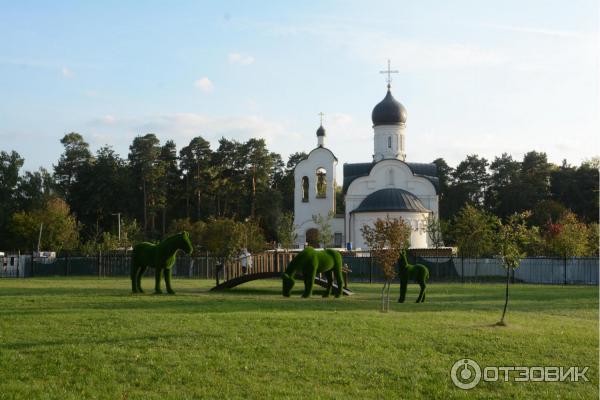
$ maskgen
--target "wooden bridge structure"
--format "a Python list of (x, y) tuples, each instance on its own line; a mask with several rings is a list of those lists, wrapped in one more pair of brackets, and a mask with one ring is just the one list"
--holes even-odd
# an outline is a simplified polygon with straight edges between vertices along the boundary
[[(213, 291), (223, 290), (232, 288), (251, 281), (263, 279), (279, 279), (286, 268), (288, 264), (297, 253), (287, 252), (267, 252), (258, 254), (251, 255), (252, 263), (246, 263), (252, 265), (252, 267), (244, 270), (242, 260), (240, 259), (229, 262), (217, 269), (216, 278), (216, 286), (211, 289)], [(327, 287), (327, 280), (318, 275), (315, 278), (315, 284), (323, 287)], [(351, 295), (354, 293), (347, 288), (347, 274), (348, 270), (345, 270), (345, 286), (343, 289), (343, 295)], [(302, 277), (297, 275), (295, 280), (302, 280)], [(335, 282), (332, 287), (337, 291), (337, 286)]]

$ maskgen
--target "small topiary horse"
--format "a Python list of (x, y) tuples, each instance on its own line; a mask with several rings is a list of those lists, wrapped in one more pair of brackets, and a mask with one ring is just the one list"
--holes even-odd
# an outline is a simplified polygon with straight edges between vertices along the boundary
[(283, 295), (289, 298), (291, 290), (295, 284), (294, 275), (298, 272), (302, 273), (305, 285), (305, 289), (302, 297), (306, 298), (311, 296), (315, 278), (318, 273), (325, 273), (328, 282), (326, 291), (323, 297), (328, 297), (332, 291), (334, 273), (338, 288), (335, 294), (335, 298), (340, 297), (344, 286), (344, 281), (342, 273), (342, 258), (340, 252), (330, 249), (326, 249), (318, 251), (309, 246), (295, 256), (290, 262), (286, 270), (282, 275), (283, 287)]
[(163, 275), (165, 281), (166, 289), (169, 294), (174, 294), (171, 285), (172, 267), (175, 261), (177, 250), (184, 250), (188, 255), (192, 253), (193, 247), (188, 233), (184, 231), (169, 237), (158, 244), (154, 244), (147, 242), (138, 243), (133, 248), (131, 259), (131, 271), (132, 293), (144, 293), (141, 287), (141, 278), (149, 266), (155, 269), (155, 293), (159, 294), (162, 293), (160, 286)]
[(410, 278), (420, 285), (420, 293), (415, 303), (425, 302), (425, 298), (426, 282), (429, 277), (429, 271), (427, 267), (421, 264), (417, 264), (413, 265), (409, 264), (407, 260), (406, 251), (403, 251), (399, 261), (400, 292), (399, 303), (403, 303), (405, 300), (408, 282)]

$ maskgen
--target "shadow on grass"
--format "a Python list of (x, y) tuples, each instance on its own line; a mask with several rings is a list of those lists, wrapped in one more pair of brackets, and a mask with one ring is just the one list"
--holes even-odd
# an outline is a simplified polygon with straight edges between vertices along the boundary
[(119, 288), (100, 288), (94, 287), (86, 288), (65, 286), (67, 287), (34, 287), (12, 288), (2, 288), (2, 292), (0, 293), (0, 297), (29, 296), (62, 296), (77, 297), (102, 296), (123, 296), (123, 290)]
[[(154, 335), (127, 337), (120, 337), (100, 339), (88, 338), (90, 337), (65, 340), (53, 340), (4, 343), (0, 343), (0, 349), (9, 350), (18, 350), (29, 349), (37, 347), (42, 347), (84, 345), (96, 345), (107, 344), (114, 345), (124, 343), (138, 342), (157, 341), (162, 339), (170, 341), (177, 339), (190, 339), (190, 334), (165, 334), (163, 335)], [(194, 332), (193, 337), (194, 340), (201, 340), (202, 338), (211, 339), (218, 339), (222, 337), (217, 334), (208, 334), (204, 332)], [(147, 343), (143, 343), (143, 347), (147, 348)]]
[[(145, 294), (132, 295), (123, 281), (115, 280), (115, 288), (94, 287), (94, 280), (84, 280), (78, 283), (88, 287), (77, 286), (77, 282), (55, 281), (54, 286), (44, 287), (37, 283), (28, 287), (3, 287), (0, 296), (22, 296), (17, 307), (5, 307), (0, 310), (0, 315), (9, 316), (80, 313), (87, 310), (94, 311), (110, 310), (140, 312), (209, 314), (272, 311), (276, 312), (333, 311), (339, 312), (379, 310), (380, 284), (359, 284), (349, 286), (357, 293), (350, 297), (322, 299), (323, 289), (319, 287), (313, 291), (313, 297), (309, 299), (299, 298), (303, 288), (302, 282), (297, 282), (291, 298), (283, 298), (278, 280), (264, 280), (258, 285), (245, 285), (222, 291), (211, 292), (206, 280), (197, 289), (189, 283), (175, 289), (178, 295), (153, 295), (150, 284)], [(504, 288), (500, 286), (461, 284), (438, 284), (428, 285), (426, 303), (414, 304), (419, 291), (417, 285), (409, 285), (406, 304), (396, 304), (399, 288), (396, 284), (391, 294), (392, 312), (403, 313), (481, 311), (498, 310), (504, 303)], [(552, 287), (536, 285), (513, 285), (511, 291), (509, 307), (511, 311), (555, 314), (566, 313), (584, 308), (597, 309), (598, 305), (597, 290), (581, 290), (575, 287)], [(43, 299), (48, 296), (61, 296), (64, 298)], [(103, 286), (113, 282), (102, 281)]]
[[(170, 296), (162, 302), (159, 296), (123, 296), (120, 301), (112, 301), (113, 297), (103, 301), (93, 301), (77, 303), (42, 305), (38, 307), (4, 310), (0, 313), (7, 317), (29, 315), (79, 315), (83, 312), (104, 311), (129, 312), (133, 315), (141, 313), (155, 313), (159, 315), (195, 314), (210, 315), (250, 312), (297, 312), (299, 318), (305, 318), (305, 312), (334, 312), (378, 311), (380, 299), (376, 297), (348, 299), (344, 298), (336, 299), (332, 298), (324, 299), (314, 295), (312, 299), (303, 299), (299, 297), (284, 298), (277, 294), (259, 299), (246, 298), (237, 293), (232, 295), (210, 296)], [(401, 304), (392, 300), (391, 309), (392, 313), (422, 313), (496, 311), (500, 314), (503, 301), (501, 296), (465, 302), (447, 301), (433, 297), (426, 303), (417, 304), (411, 301)], [(509, 305), (511, 312), (543, 313), (547, 314), (568, 313), (586, 308), (594, 309), (594, 304), (574, 302), (558, 305), (542, 301), (530, 301), (514, 298)], [(250, 290), (247, 294), (256, 293)]]

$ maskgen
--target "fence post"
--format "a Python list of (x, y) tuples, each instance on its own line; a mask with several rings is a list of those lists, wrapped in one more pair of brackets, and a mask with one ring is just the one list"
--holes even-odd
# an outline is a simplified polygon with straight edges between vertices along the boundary
[(465, 256), (461, 255), (461, 283), (465, 284), (464, 283), (464, 257)]
[(566, 254), (563, 258), (563, 262), (564, 276), (564, 285), (567, 285), (567, 259)]
[[(18, 250), (16, 266), (16, 276), (17, 278), (21, 278), (20, 271), (21, 265), (20, 267), (21, 261), (21, 257), (20, 250)], [(25, 269), (23, 269), (23, 277), (25, 277)]]
[(220, 285), (219, 284), (219, 277), (220, 269), (222, 268), (223, 264), (216, 264), (215, 267), (215, 272), (216, 286)]
[(369, 278), (369, 283), (372, 283), (373, 264), (373, 258), (371, 252), (370, 254), (370, 261)]

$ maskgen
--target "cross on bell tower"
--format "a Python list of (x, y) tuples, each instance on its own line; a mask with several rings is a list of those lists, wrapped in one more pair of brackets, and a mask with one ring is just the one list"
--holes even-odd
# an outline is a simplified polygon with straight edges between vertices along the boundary
[(399, 71), (397, 70), (391, 70), (391, 64), (389, 58), (387, 62), (388, 65), (387, 70), (381, 71), (379, 72), (382, 74), (386, 74), (388, 75), (386, 80), (387, 82), (387, 88), (390, 89), (391, 87), (391, 80), (392, 82), (391, 74), (394, 73), (399, 73)]
[(320, 147), (324, 147), (325, 145), (325, 136), (326, 134), (325, 129), (323, 126), (323, 118), (325, 114), (323, 112), (317, 113), (320, 117), (320, 125), (318, 129), (316, 134), (318, 139), (318, 146)]

